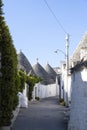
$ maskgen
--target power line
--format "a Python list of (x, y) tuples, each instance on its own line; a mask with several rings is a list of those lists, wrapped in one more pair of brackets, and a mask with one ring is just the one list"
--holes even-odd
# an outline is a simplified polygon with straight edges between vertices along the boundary
[(58, 24), (65, 33), (67, 33), (67, 32), (60, 22), (58, 18), (57, 18), (55, 14), (49, 5), (46, 0), (44, 0), (45, 3), (53, 16)]

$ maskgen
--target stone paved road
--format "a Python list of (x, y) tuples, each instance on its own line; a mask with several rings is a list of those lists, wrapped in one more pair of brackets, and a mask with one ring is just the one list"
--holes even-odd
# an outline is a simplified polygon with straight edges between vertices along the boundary
[(66, 127), (67, 127), (65, 122), (64, 121), (64, 114), (65, 108), (59, 105), (58, 106), (58, 101), (57, 97), (50, 97), (52, 98), (48, 98), (38, 101), (40, 102), (29, 102), (29, 106), (26, 110), (26, 108), (21, 108), (17, 118), (16, 117), (16, 121), (14, 122), (12, 130), (67, 130)]

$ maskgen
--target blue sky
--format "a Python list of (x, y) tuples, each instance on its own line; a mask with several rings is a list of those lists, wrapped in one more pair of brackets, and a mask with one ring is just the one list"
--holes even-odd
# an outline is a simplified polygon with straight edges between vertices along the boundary
[[(65, 52), (66, 48), (65, 47), (65, 40), (66, 34), (62, 29), (53, 16), (44, 1), (45, 0), (3, 0), (4, 5), (3, 10), (5, 14), (5, 19), (8, 26), (9, 26), (10, 32), (12, 36), (13, 42), (18, 53), (21, 49), (28, 59), (33, 66), (36, 62), (37, 57), (39, 59), (39, 63), (43, 66), (45, 66), (47, 62), (53, 67), (60, 66), (60, 61), (63, 61), (65, 58), (63, 54), (61, 53), (56, 54), (53, 52), (57, 49), (59, 49)], [(87, 0), (47, 0), (48, 4), (55, 14), (57, 18), (60, 22), (66, 31), (70, 35), (69, 54), (71, 56), (74, 50), (80, 41), (87, 30)]]

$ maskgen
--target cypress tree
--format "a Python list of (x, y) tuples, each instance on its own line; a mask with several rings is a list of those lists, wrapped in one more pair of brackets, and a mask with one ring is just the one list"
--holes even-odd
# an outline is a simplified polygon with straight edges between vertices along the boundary
[(3, 13), (2, 8), (3, 4), (1, 0), (0, 1), (0, 15), (4, 14)]
[(0, 78), (0, 126), (7, 126), (11, 124), (11, 120), (13, 115), (12, 113), (16, 106), (18, 101), (17, 94), (18, 88), (16, 87), (18, 87), (16, 82), (17, 80), (17, 56), (15, 48), (13, 44), (12, 37), (11, 37), (9, 29), (5, 22), (2, 9), (3, 5), (2, 0), (0, 0), (0, 49), (1, 59), (0, 63), (1, 61), (0, 75), (1, 73)]

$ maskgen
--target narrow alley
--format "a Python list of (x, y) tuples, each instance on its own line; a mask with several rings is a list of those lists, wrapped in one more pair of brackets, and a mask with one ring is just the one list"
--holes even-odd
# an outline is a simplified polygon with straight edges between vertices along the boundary
[(26, 108), (21, 108), (19, 113), (13, 125), (12, 130), (65, 130), (67, 129), (67, 125), (64, 121), (64, 112), (66, 109), (66, 108), (59, 105), (58, 104), (58, 98), (56, 97), (53, 97), (49, 98), (43, 99), (39, 101), (29, 102), (29, 106), (26, 110)]

